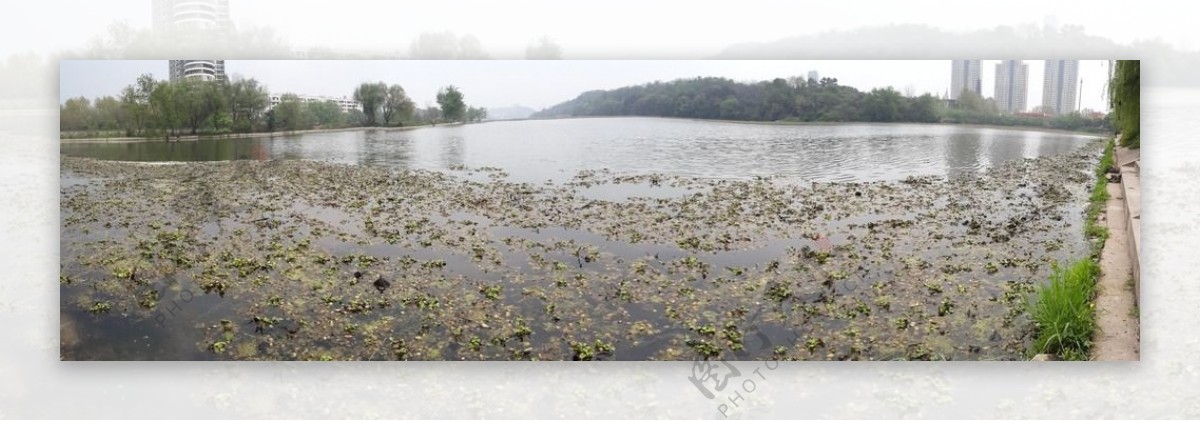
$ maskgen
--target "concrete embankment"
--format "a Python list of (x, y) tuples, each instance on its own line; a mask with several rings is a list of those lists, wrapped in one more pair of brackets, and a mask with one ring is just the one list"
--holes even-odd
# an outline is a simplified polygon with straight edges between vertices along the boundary
[(1139, 268), (1140, 252), (1140, 150), (1123, 148), (1117, 148), (1115, 151), (1117, 164), (1120, 170), (1121, 178), (1121, 185), (1127, 218), (1127, 232), (1130, 238), (1131, 244), (1129, 251), (1132, 264), (1132, 274), (1134, 281), (1134, 289), (1136, 296), (1140, 298), (1140, 272)]

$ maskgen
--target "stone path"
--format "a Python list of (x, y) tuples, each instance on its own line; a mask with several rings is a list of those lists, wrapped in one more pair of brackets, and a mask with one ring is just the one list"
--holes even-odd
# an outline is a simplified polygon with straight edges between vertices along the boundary
[[(1106, 211), (1103, 215), (1110, 234), (1101, 256), (1102, 273), (1097, 285), (1097, 296), (1095, 300), (1098, 330), (1092, 353), (1092, 359), (1102, 361), (1139, 361), (1140, 338), (1135, 273), (1137, 223), (1140, 219), (1137, 171), (1137, 161), (1127, 161), (1124, 154), (1119, 152), (1117, 161), (1122, 170), (1124, 183), (1108, 183), (1109, 200), (1106, 205)], [(1130, 219), (1130, 212), (1134, 212), (1134, 219)], [(1126, 203), (1127, 197), (1132, 203)], [(1131, 222), (1135, 225), (1131, 231)]]

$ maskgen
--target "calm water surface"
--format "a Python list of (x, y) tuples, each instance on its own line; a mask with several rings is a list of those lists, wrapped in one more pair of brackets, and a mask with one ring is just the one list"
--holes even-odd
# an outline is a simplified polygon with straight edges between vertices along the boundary
[(818, 181), (876, 181), (926, 175), (954, 178), (976, 173), (1007, 160), (1053, 155), (1072, 151), (1094, 136), (1029, 130), (940, 125), (896, 124), (772, 125), (648, 118), (595, 118), (583, 119), (515, 121), (389, 131), (369, 130), (322, 133), (252, 139), (233, 139), (184, 142), (91, 143), (66, 143), (61, 150), (66, 155), (130, 161), (202, 161), (248, 159), (304, 159), (404, 169), (446, 170), (457, 166), (502, 168), (515, 181), (569, 180), (581, 169), (607, 169), (620, 174), (660, 173), (707, 178), (748, 178), (758, 176), (780, 176)]

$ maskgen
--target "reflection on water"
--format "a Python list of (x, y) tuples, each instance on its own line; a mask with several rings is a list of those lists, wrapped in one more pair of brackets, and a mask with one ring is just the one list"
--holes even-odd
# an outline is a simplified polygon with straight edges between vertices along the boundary
[(1025, 130), (942, 125), (886, 124), (771, 125), (646, 118), (598, 118), (586, 119), (514, 121), (400, 130), (361, 130), (246, 139), (230, 139), (187, 142), (63, 143), (62, 154), (113, 160), (150, 161), (198, 161), (252, 159), (303, 159), (388, 167), (444, 170), (459, 166), (502, 168), (516, 181), (567, 180), (582, 169), (608, 169), (620, 174), (660, 173), (707, 178), (747, 178), (757, 176), (780, 176), (822, 181), (867, 181), (900, 179), (909, 176), (931, 175), (959, 178), (1009, 160), (1070, 152), (1092, 136)]

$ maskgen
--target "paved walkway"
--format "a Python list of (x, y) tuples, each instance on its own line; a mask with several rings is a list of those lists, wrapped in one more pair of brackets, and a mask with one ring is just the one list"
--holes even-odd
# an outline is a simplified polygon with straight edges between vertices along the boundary
[(1135, 361), (1139, 359), (1140, 347), (1139, 317), (1137, 303), (1136, 260), (1138, 256), (1137, 238), (1140, 231), (1140, 199), (1137, 154), (1131, 160), (1129, 150), (1118, 152), (1117, 163), (1122, 171), (1122, 183), (1108, 183), (1109, 198), (1103, 215), (1110, 234), (1102, 253), (1100, 263), (1102, 271), (1097, 287), (1096, 307), (1098, 331), (1092, 353), (1092, 360), (1105, 360)]

